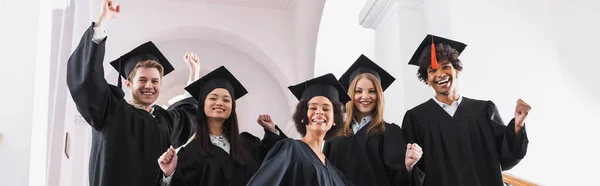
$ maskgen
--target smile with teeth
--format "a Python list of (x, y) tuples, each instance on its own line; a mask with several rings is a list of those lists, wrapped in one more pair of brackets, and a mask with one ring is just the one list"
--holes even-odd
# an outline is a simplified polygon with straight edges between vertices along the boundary
[(372, 103), (371, 101), (360, 101), (359, 103), (363, 105), (368, 105)]
[(145, 95), (154, 95), (154, 92), (148, 91), (142, 91), (142, 94)]
[(222, 111), (224, 112), (226, 110), (223, 108), (213, 108), (213, 110)]
[(318, 119), (314, 118), (313, 117), (312, 122), (315, 122), (326, 123), (326, 119)]
[(439, 81), (435, 84), (439, 85), (442, 85), (449, 82), (449, 78), (445, 78), (447, 79)]

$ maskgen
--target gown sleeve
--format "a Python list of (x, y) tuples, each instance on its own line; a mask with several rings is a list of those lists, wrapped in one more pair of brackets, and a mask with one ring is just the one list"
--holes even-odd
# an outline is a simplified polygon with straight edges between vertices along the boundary
[(102, 130), (105, 124), (111, 121), (121, 106), (118, 104), (122, 101), (124, 94), (122, 90), (114, 86), (108, 84), (104, 77), (103, 63), (105, 51), (105, 44), (106, 40), (98, 44), (92, 42), (94, 22), (83, 35), (77, 47), (68, 60), (67, 67), (67, 86), (74, 101), (77, 109), (82, 116), (87, 122), (91, 126), (96, 130)]
[(281, 185), (288, 175), (287, 174), (291, 164), (292, 149), (291, 149), (289, 144), (284, 141), (279, 141), (268, 153), (265, 158), (261, 166), (248, 183), (247, 186), (258, 186), (277, 185)]
[(518, 136), (515, 132), (515, 122), (514, 117), (507, 126), (505, 125), (501, 117), (497, 108), (493, 102), (488, 101), (487, 111), (494, 133), (498, 149), (497, 149), (499, 154), (502, 170), (508, 170), (517, 165), (520, 161), (526, 155), (528, 144), (528, 140), (525, 128), (522, 128)]
[(220, 171), (216, 171), (221, 166), (214, 165), (220, 163), (215, 159), (211, 159), (207, 156), (201, 156), (194, 151), (195, 146), (187, 146), (181, 149), (178, 154), (179, 157), (179, 161), (170, 184), (168, 186), (193, 186), (216, 185), (223, 185), (223, 176)]
[(171, 131), (171, 137), (170, 139), (172, 144), (175, 148), (179, 147), (187, 142), (190, 137), (194, 134), (196, 128), (198, 103), (193, 97), (189, 97), (182, 100), (176, 102), (167, 109), (167, 112), (172, 120), (169, 124)]
[(256, 157), (257, 163), (260, 165), (263, 160), (267, 154), (275, 145), (280, 140), (288, 138), (277, 126), (275, 126), (278, 131), (279, 131), (279, 135), (265, 129), (264, 128), (264, 133), (265, 135), (261, 141), (258, 137), (257, 137), (247, 132), (244, 132), (240, 134), (246, 141), (250, 147)]
[(419, 136), (420, 138), (419, 125), (418, 127), (416, 122), (415, 124), (413, 117), (414, 118), (413, 114), (411, 110), (409, 110), (405, 113), (402, 125), (402, 129), (405, 139), (406, 142), (411, 143), (420, 143), (420, 141)]
[(406, 141), (404, 138), (403, 132), (400, 127), (395, 124), (388, 124), (386, 130), (386, 135), (384, 135), (383, 154), (383, 162), (388, 174), (391, 179), (392, 185), (411, 185), (418, 186), (422, 185), (423, 180), (425, 175), (419, 168), (415, 166), (410, 174), (406, 168), (405, 160), (406, 150)]

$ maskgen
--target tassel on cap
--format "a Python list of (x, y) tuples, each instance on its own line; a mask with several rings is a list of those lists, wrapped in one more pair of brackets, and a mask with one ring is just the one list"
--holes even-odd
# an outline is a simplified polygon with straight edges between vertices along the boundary
[(436, 51), (434, 42), (433, 41), (433, 37), (435, 36), (432, 36), (431, 51), (431, 67), (432, 69), (436, 69), (438, 68), (438, 64)]

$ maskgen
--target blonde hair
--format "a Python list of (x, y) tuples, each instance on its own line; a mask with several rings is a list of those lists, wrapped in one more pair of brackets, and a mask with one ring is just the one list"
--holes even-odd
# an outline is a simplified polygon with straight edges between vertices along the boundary
[(128, 75), (127, 81), (132, 81), (136, 74), (138, 68), (155, 68), (159, 71), (161, 79), (163, 77), (164, 71), (163, 66), (159, 63), (153, 60), (145, 60), (147, 61), (142, 61), (138, 62), (131, 72)]
[[(373, 83), (376, 90), (377, 100), (376, 106), (372, 113), (373, 118), (370, 123), (367, 129), (367, 134), (371, 135), (385, 132), (385, 122), (383, 118), (384, 112), (384, 99), (383, 90), (381, 85), (375, 76), (369, 73), (364, 73), (356, 76), (352, 81), (348, 89), (348, 93), (351, 98), (354, 99), (355, 91), (357, 84), (360, 79), (365, 78), (369, 80)], [(341, 130), (340, 135), (343, 136), (348, 136), (353, 134), (351, 125), (355, 115), (355, 112), (358, 112), (354, 105), (354, 100), (347, 102), (346, 105), (346, 118), (343, 130)]]

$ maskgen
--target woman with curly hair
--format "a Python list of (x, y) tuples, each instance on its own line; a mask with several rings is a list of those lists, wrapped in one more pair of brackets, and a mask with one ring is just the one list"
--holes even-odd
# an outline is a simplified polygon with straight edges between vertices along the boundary
[(345, 90), (339, 83), (333, 74), (327, 74), (293, 86), (288, 87), (299, 101), (296, 108), (293, 118), (294, 122), (299, 133), (303, 136), (300, 140), (286, 139), (279, 141), (266, 156), (260, 168), (247, 185), (252, 186), (292, 185), (296, 186), (334, 186), (352, 185), (339, 170), (329, 163), (322, 151), (324, 140), (336, 135), (338, 129), (342, 127), (343, 123), (343, 118), (342, 105), (350, 100)]

